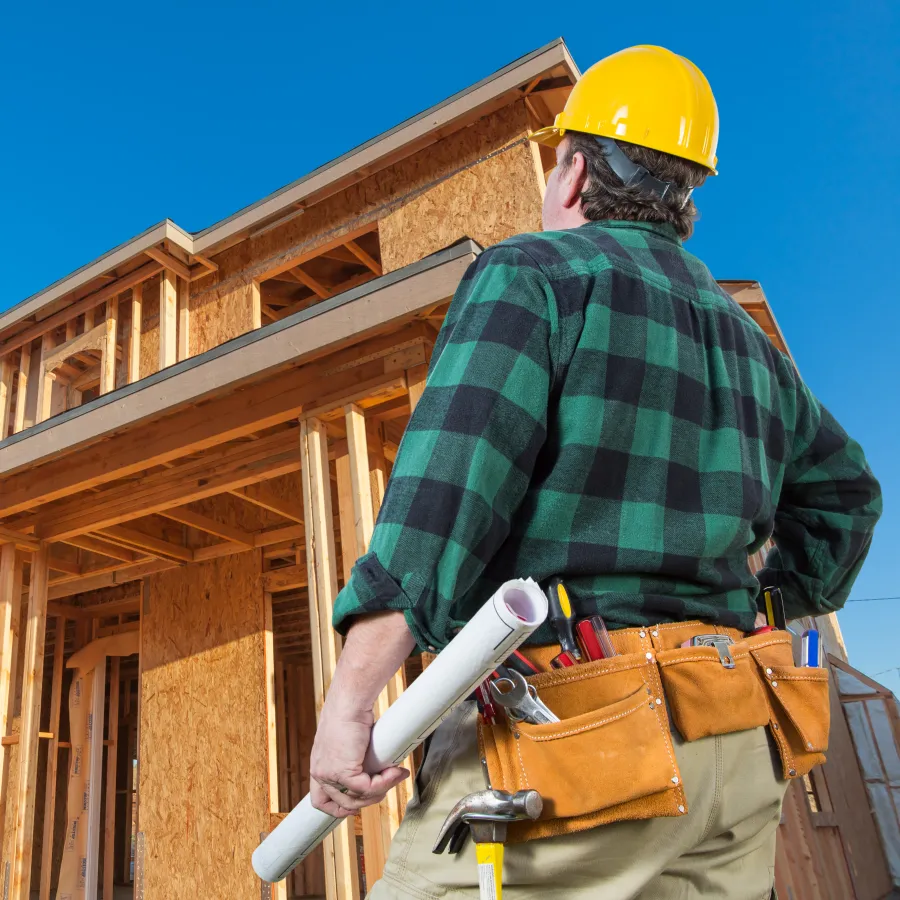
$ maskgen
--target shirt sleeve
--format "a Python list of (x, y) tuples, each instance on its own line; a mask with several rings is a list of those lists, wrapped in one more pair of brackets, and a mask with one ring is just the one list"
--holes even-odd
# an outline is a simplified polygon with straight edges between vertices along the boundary
[(849, 436), (802, 382), (799, 389), (793, 457), (786, 469), (781, 495), (775, 515), (773, 538), (775, 546), (768, 552), (765, 567), (757, 574), (762, 587), (781, 587), (788, 619), (819, 615), (836, 611), (844, 605), (868, 551), (874, 528), (882, 509), (881, 490), (867, 463), (861, 447)]
[(511, 519), (527, 492), (536, 458), (546, 438), (548, 398), (552, 377), (550, 341), (555, 303), (551, 288), (537, 263), (524, 251), (508, 243), (484, 251), (466, 273), (452, 301), (433, 354), (424, 389), (400, 445), (368, 552), (356, 563), (347, 584), (336, 600), (333, 623), (344, 634), (357, 614), (401, 609), (420, 649), (441, 649), (452, 637), (454, 606), (471, 588), (509, 534)]

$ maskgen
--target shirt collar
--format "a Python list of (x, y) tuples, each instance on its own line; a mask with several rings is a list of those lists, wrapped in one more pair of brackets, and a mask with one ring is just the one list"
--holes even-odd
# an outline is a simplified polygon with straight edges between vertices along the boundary
[(597, 226), (609, 229), (624, 229), (646, 231), (681, 245), (682, 241), (672, 225), (668, 224), (639, 222), (623, 220), (599, 220), (586, 223), (583, 227)]

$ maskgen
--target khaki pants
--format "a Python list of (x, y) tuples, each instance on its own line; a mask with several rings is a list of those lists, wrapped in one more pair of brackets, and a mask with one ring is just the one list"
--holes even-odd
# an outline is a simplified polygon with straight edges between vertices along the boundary
[[(595, 898), (599, 900), (689, 900), (768, 900), (774, 881), (775, 839), (786, 783), (777, 777), (766, 729), (757, 729), (686, 743), (675, 735), (675, 748), (689, 804), (688, 816), (611, 824), (579, 833), (506, 846), (503, 887), (508, 900), (520, 898)], [(372, 887), (369, 896), (374, 900), (478, 897), (477, 867), (471, 839), (459, 855), (433, 855), (431, 849), (447, 813), (462, 796), (486, 787), (477, 751), (474, 704), (466, 703), (435, 732), (419, 778), (419, 787), (393, 842), (383, 878)]]

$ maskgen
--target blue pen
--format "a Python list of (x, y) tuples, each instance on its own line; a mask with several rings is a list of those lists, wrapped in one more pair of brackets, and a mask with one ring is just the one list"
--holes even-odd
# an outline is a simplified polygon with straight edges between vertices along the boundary
[(801, 657), (801, 667), (820, 667), (820, 647), (819, 634), (817, 630), (807, 630), (802, 634)]

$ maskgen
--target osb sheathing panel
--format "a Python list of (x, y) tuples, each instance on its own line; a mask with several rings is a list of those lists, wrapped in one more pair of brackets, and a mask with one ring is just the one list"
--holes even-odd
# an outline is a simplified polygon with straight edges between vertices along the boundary
[(253, 308), (259, 305), (259, 284), (251, 283), (231, 284), (192, 296), (190, 300), (190, 354), (197, 355), (255, 328)]
[(142, 323), (140, 349), (140, 377), (144, 378), (158, 371), (159, 367), (159, 314), (160, 280), (158, 275), (146, 283), (143, 290), (142, 301)]
[(463, 237), (470, 237), (485, 247), (499, 242), (517, 233), (541, 230), (542, 177), (531, 143), (521, 143), (466, 170), (439, 184), (381, 220), (379, 230), (382, 264), (385, 272), (401, 268), (451, 244)]
[(251, 868), (250, 857), (268, 823), (267, 732), (263, 627), (263, 600), (260, 553), (250, 552), (202, 564), (196, 564), (149, 577), (145, 584), (147, 606), (142, 619), (142, 691), (140, 720), (139, 827), (145, 836), (144, 897), (148, 900), (196, 900), (201, 897), (259, 897), (260, 883)]
[(528, 125), (524, 102), (519, 102), (490, 115), (407, 158), (372, 175), (342, 192), (313, 205), (283, 225), (247, 239), (217, 255), (218, 272), (195, 283), (191, 304), (193, 309), (205, 304), (204, 294), (224, 296), (255, 278), (259, 278), (326, 243), (382, 219), (440, 179), (450, 177), (457, 171), (483, 157), (501, 150), (526, 134)]

